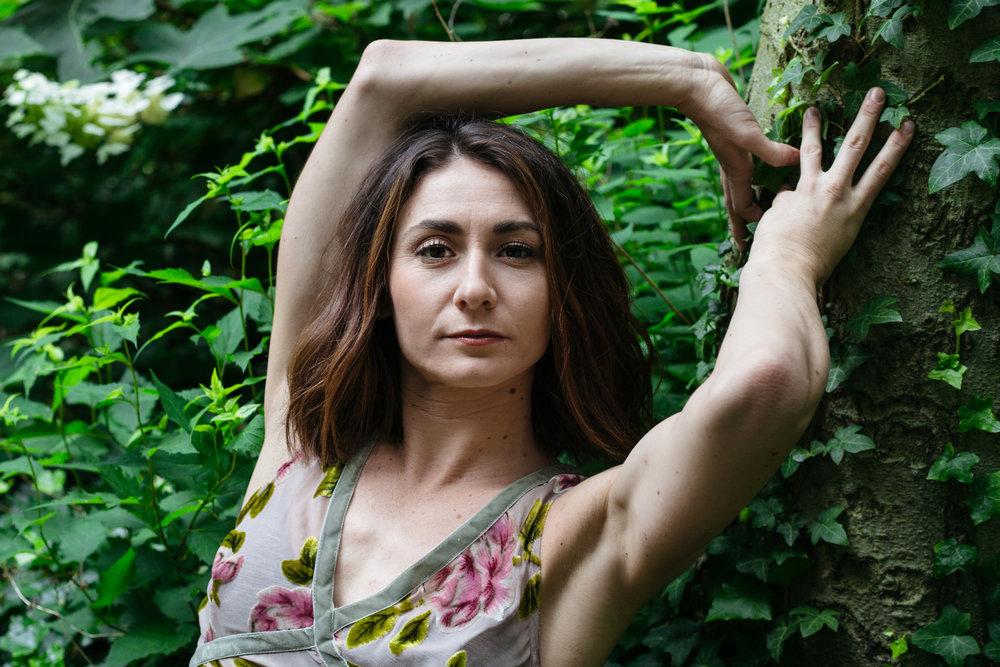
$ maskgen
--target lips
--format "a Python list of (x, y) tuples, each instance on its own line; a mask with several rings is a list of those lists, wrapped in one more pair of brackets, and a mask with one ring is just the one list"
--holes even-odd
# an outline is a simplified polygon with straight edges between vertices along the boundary
[(486, 329), (479, 329), (471, 330), (471, 329), (455, 333), (448, 336), (449, 337), (488, 338), (486, 337), (505, 338), (502, 335), (494, 331)]

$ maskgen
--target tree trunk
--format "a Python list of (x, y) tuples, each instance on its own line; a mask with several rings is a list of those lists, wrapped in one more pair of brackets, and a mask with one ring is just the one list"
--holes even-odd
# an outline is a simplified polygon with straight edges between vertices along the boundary
[[(789, 479), (792, 506), (813, 515), (837, 503), (847, 507), (839, 517), (850, 539), (847, 547), (818, 543), (815, 567), (800, 576), (787, 606), (807, 605), (839, 611), (839, 631), (823, 632), (787, 645), (782, 664), (804, 664), (822, 656), (821, 663), (843, 665), (888, 664), (890, 641), (936, 620), (948, 603), (973, 616), (969, 632), (981, 647), (989, 641), (987, 622), (1000, 620), (1000, 591), (997, 585), (1000, 519), (974, 524), (964, 501), (972, 491), (968, 484), (927, 480), (928, 471), (948, 443), (980, 456), (973, 473), (984, 477), (1000, 468), (1000, 435), (977, 429), (959, 433), (958, 408), (976, 394), (990, 398), (995, 415), (1000, 391), (1000, 275), (983, 295), (972, 277), (938, 269), (938, 262), (951, 252), (970, 246), (993, 212), (997, 190), (971, 175), (942, 191), (928, 195), (928, 171), (944, 147), (934, 139), (936, 133), (975, 118), (972, 101), (1000, 97), (1000, 63), (968, 63), (970, 52), (989, 37), (1000, 34), (1000, 9), (985, 9), (978, 17), (950, 30), (947, 21), (948, 1), (926, 1), (924, 16), (906, 18), (903, 49), (882, 43), (875, 54), (883, 79), (899, 84), (911, 97), (943, 78), (929, 93), (908, 106), (918, 132), (897, 171), (902, 183), (892, 188), (903, 198), (897, 203), (872, 209), (853, 248), (837, 268), (822, 293), (821, 306), (836, 339), (844, 340), (846, 322), (872, 297), (894, 296), (902, 322), (874, 326), (860, 345), (871, 357), (824, 399), (799, 447), (808, 448), (813, 439), (825, 441), (844, 425), (859, 424), (876, 449), (846, 456), (837, 467), (826, 456), (809, 459)], [(806, 0), (769, 0), (762, 16), (760, 44), (750, 86), (750, 105), (767, 132), (781, 108), (770, 105), (767, 91), (774, 67), (783, 67), (797, 52), (781, 37)], [(823, 13), (844, 12), (861, 46), (846, 38), (833, 45), (825, 63), (841, 60), (841, 67), (815, 95), (808, 81), (791, 91), (805, 100), (837, 101), (842, 66), (863, 58), (882, 19), (872, 18), (859, 27), (869, 2), (839, 0), (822, 4)], [(938, 352), (955, 352), (954, 314), (938, 312), (944, 301), (952, 300), (960, 313), (968, 305), (983, 329), (961, 335), (961, 362), (969, 367), (960, 390), (928, 378)], [(976, 566), (942, 577), (933, 575), (934, 544), (951, 537), (979, 548)], [(910, 643), (904, 664), (937, 665), (942, 661)], [(805, 54), (829, 46), (824, 38), (796, 46)], [(890, 128), (883, 122), (872, 141), (881, 147)], [(827, 140), (844, 133), (831, 125)], [(832, 141), (826, 141), (825, 156), (832, 154)], [(988, 664), (981, 654), (969, 662)]]

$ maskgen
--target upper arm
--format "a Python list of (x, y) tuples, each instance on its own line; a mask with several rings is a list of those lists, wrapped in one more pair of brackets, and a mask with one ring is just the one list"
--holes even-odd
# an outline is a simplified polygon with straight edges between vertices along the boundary
[(780, 362), (752, 364), (726, 376), (714, 372), (691, 396), (682, 411), (653, 427), (630, 452), (610, 487), (608, 501), (609, 524), (617, 526), (619, 567), (625, 587), (637, 596), (652, 592), (681, 574), (766, 483), (804, 432), (818, 402), (789, 390), (797, 384), (791, 370)]
[(336, 105), (295, 184), (286, 213), (279, 245), (276, 275), (275, 307), (268, 350), (264, 405), (265, 417), (265, 442), (250, 485), (273, 473), (288, 454), (284, 439), (284, 426), (288, 400), (286, 369), (299, 332), (305, 328), (322, 270), (321, 259), (333, 236), (335, 227), (374, 162), (402, 130), (407, 120), (403, 105), (394, 101), (404, 97), (380, 81), (376, 64), (386, 57), (386, 50), (398, 47), (381, 40), (368, 45), (355, 73)]

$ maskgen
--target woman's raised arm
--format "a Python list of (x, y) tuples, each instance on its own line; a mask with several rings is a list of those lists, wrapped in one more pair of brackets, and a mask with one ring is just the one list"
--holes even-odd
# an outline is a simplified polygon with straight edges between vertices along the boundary
[(455, 43), (443, 42), (379, 40), (369, 45), (299, 176), (287, 210), (278, 254), (275, 315), (269, 349), (265, 396), (266, 438), (249, 489), (265, 481), (288, 455), (282, 439), (287, 402), (286, 366), (298, 332), (305, 326), (321, 271), (320, 256), (334, 233), (334, 227), (372, 163), (413, 119), (428, 113), (474, 112), (503, 116), (583, 102), (595, 106), (654, 105), (673, 106), (702, 126), (728, 177), (727, 198), (731, 217), (756, 218), (750, 203), (750, 152), (775, 165), (797, 162), (798, 149), (768, 140), (733, 87), (725, 69), (714, 57), (668, 46), (595, 38), (542, 38), (538, 39)]

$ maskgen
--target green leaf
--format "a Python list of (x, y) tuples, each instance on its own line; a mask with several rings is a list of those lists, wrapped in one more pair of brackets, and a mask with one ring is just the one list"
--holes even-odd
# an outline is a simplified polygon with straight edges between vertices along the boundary
[(641, 643), (647, 647), (663, 653), (668, 653), (671, 657), (671, 666), (678, 667), (684, 664), (691, 651), (701, 643), (700, 629), (702, 625), (693, 620), (681, 617), (657, 626), (649, 630)]
[(995, 60), (1000, 61), (1000, 37), (991, 37), (974, 50), (970, 57), (970, 63), (981, 63)]
[(818, 32), (817, 38), (825, 38), (831, 43), (835, 42), (842, 37), (849, 37), (851, 33), (851, 26), (845, 18), (845, 14), (841, 12), (827, 16), (825, 21), (828, 25)]
[(21, 29), (4, 26), (0, 26), (0, 60), (4, 60), (40, 54), (48, 54), (49, 52), (47, 48), (33, 39)]
[(430, 617), (433, 610), (428, 610), (414, 617), (405, 623), (397, 635), (390, 641), (389, 646), (390, 651), (395, 655), (399, 655), (406, 649), (421, 643), (426, 639), (430, 626)]
[[(190, 644), (197, 634), (196, 626), (184, 622), (184, 624), (174, 624), (154, 625), (146, 624), (130, 627), (127, 633), (114, 639), (107, 657), (102, 664), (108, 667), (125, 667), (132, 664), (137, 664), (136, 660), (156, 655), (169, 655)], [(153, 661), (142, 660), (140, 664), (148, 664)]]
[(988, 233), (984, 227), (980, 229), (972, 245), (949, 254), (938, 263), (939, 268), (955, 271), (961, 273), (976, 275), (980, 292), (984, 293), (991, 283), (992, 279), (991, 274), (1000, 274), (1000, 220), (994, 220), (992, 229)]
[(898, 129), (902, 124), (903, 120), (911, 115), (907, 107), (903, 106), (898, 106), (896, 107), (889, 107), (885, 108), (880, 118), (879, 122), (889, 122), (894, 128)]
[(928, 378), (942, 381), (952, 386), (957, 389), (961, 389), (962, 380), (967, 367), (960, 363), (960, 359), (958, 354), (952, 354), (937, 352), (938, 359), (935, 368), (928, 373)]
[(132, 295), (142, 295), (141, 291), (131, 288), (119, 288), (99, 287), (95, 289), (93, 300), (93, 310), (99, 310), (108, 309)]
[(806, 4), (802, 8), (791, 22), (782, 37), (786, 38), (801, 28), (805, 29), (807, 35), (810, 35), (825, 23), (825, 15), (820, 14), (817, 6), (812, 4)]
[(979, 457), (971, 452), (965, 452), (957, 453), (950, 441), (945, 444), (945, 450), (940, 457), (933, 462), (926, 479), (938, 481), (947, 481), (953, 479), (966, 484), (972, 483), (972, 467), (980, 461)]
[(867, 13), (866, 14), (866, 18), (873, 15), (883, 18), (887, 17), (906, 0), (872, 0)]
[(839, 625), (838, 618), (838, 614), (835, 610), (829, 609), (818, 610), (810, 606), (801, 606), (793, 608), (789, 612), (789, 616), (798, 619), (799, 630), (802, 637), (806, 638), (814, 634), (820, 630), (825, 626), (836, 632)]
[(84, 515), (82, 516), (74, 516), (72, 521), (66, 526), (65, 531), (60, 533), (57, 539), (60, 551), (67, 560), (81, 563), (104, 543), (107, 537), (107, 532), (100, 521)]
[(264, 416), (258, 413), (251, 421), (246, 424), (237, 436), (230, 442), (225, 445), (225, 449), (249, 456), (255, 456), (259, 454), (264, 440), (265, 431)]
[(708, 613), (705, 618), (706, 622), (716, 620), (772, 620), (771, 608), (767, 590), (761, 586), (746, 584), (725, 582), (721, 584), (720, 588), (713, 597)]
[(905, 17), (914, 12), (914, 8), (908, 4), (898, 8), (892, 16), (882, 24), (876, 33), (874, 39), (880, 37), (896, 48), (902, 49), (904, 45), (903, 25)]
[(346, 640), (347, 647), (352, 649), (376, 640), (391, 632), (397, 621), (400, 611), (394, 606), (384, 610), (378, 611), (355, 622), (348, 633)]
[(127, 584), (134, 571), (134, 563), (137, 552), (131, 547), (110, 567), (100, 572), (100, 578), (97, 585), (98, 598), (89, 605), (93, 609), (108, 607), (118, 600), (122, 593), (126, 590)]
[(236, 193), (232, 193), (227, 197), (233, 210), (242, 211), (259, 211), (276, 209), (284, 213), (287, 207), (287, 201), (282, 198), (280, 194), (269, 189), (261, 191), (244, 191)]
[(243, 62), (245, 58), (239, 47), (278, 34), (294, 21), (306, 15), (304, 3), (293, 0), (284, 0), (271, 3), (259, 11), (229, 15), (224, 4), (217, 4), (200, 16), (188, 31), (182, 31), (168, 23), (145, 22), (134, 32), (139, 51), (128, 57), (125, 62), (150, 61), (169, 63), (171, 67), (168, 73), (187, 68), (200, 70), (226, 67)]
[(161, 402), (168, 417), (173, 421), (184, 429), (189, 434), (192, 429), (190, 421), (185, 414), (185, 401), (181, 397), (168, 387), (157, 377), (151, 369), (150, 373)]
[[(111, 19), (115, 21), (140, 21), (149, 17), (156, 11), (154, 0), (53, 0), (49, 2), (23, 3), (19, 11), (5, 23), (21, 29), (57, 59), (57, 79), (64, 82), (75, 79), (83, 84), (96, 82), (107, 77), (103, 68), (91, 64), (103, 51), (86, 37), (92, 25), (102, 19)], [(0, 38), (0, 43), (7, 41)]]
[(995, 516), (1000, 516), (1000, 470), (996, 470), (987, 475), (976, 475), (969, 494), (965, 500), (965, 504), (970, 508), (970, 515), (974, 523), (978, 525)]
[(824, 447), (824, 451), (829, 454), (834, 463), (838, 465), (843, 457), (844, 453), (858, 453), (876, 448), (871, 438), (858, 432), (862, 427), (856, 424), (852, 424), (838, 429), (834, 436)]
[(788, 617), (781, 617), (774, 625), (772, 629), (766, 636), (766, 645), (768, 650), (775, 662), (779, 664), (785, 641), (794, 635), (798, 627), (798, 622)]
[(1000, 0), (952, 0), (949, 7), (948, 20), (949, 29), (953, 29), (962, 23), (976, 16), (985, 8), (1000, 4)]
[(975, 429), (993, 433), (1000, 433), (1000, 423), (992, 411), (993, 399), (976, 394), (965, 404), (959, 407), (958, 411), (959, 419), (959, 431), (964, 432)]
[(836, 521), (837, 516), (844, 510), (844, 506), (836, 505), (824, 511), (818, 516), (816, 521), (810, 522), (808, 528), (812, 544), (816, 544), (821, 540), (838, 545), (847, 545), (849, 542), (843, 526)]
[(799, 56), (794, 56), (787, 64), (773, 83), (768, 88), (768, 93), (773, 96), (781, 92), (788, 84), (797, 85), (801, 83), (806, 72), (810, 69), (805, 66)]
[(858, 342), (862, 341), (867, 335), (871, 326), (878, 324), (890, 323), (903, 321), (901, 315), (890, 306), (899, 300), (891, 295), (873, 298), (866, 302), (858, 313), (848, 321), (847, 328), (850, 335)]
[(908, 93), (896, 83), (883, 79), (881, 75), (881, 66), (877, 60), (873, 59), (862, 67), (858, 67), (855, 63), (849, 63), (844, 67), (843, 79), (847, 89), (844, 95), (844, 112), (849, 116), (855, 116), (858, 112), (865, 95), (870, 88), (878, 86), (884, 89), (887, 98), (886, 107), (896, 106), (906, 101), (909, 97)]
[(973, 106), (979, 120), (983, 120), (991, 113), (1000, 113), (1000, 100), (987, 99), (985, 100), (977, 100), (973, 102)]
[(934, 576), (943, 577), (970, 566), (976, 561), (978, 550), (975, 546), (962, 544), (954, 538), (949, 538), (935, 544), (933, 548), (934, 552), (934, 559), (932, 570)]
[(952, 324), (957, 337), (966, 332), (976, 331), (981, 330), (981, 326), (972, 315), (971, 310), (971, 306), (967, 306), (952, 323)]
[(856, 345), (849, 343), (844, 346), (836, 345), (832, 346), (830, 364), (826, 390), (827, 394), (833, 391), (850, 376), (855, 369), (870, 358), (869, 354)]
[(961, 667), (967, 656), (980, 654), (980, 649), (974, 637), (962, 634), (970, 628), (970, 614), (958, 612), (954, 605), (949, 604), (945, 607), (937, 620), (918, 629), (911, 637), (912, 644), (928, 652), (940, 655), (950, 667)]
[(995, 137), (987, 137), (987, 129), (973, 121), (967, 121), (959, 127), (951, 127), (935, 135), (935, 139), (947, 147), (931, 166), (928, 184), (928, 194), (933, 194), (973, 173), (989, 184), (995, 186), (1000, 168), (1000, 140)]

